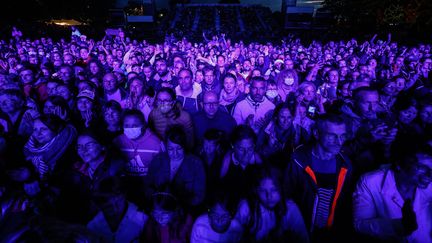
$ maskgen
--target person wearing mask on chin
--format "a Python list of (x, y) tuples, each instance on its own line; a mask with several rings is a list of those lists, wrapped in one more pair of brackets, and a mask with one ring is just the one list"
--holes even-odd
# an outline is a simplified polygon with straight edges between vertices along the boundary
[(149, 126), (161, 140), (164, 139), (165, 133), (168, 127), (174, 125), (180, 125), (185, 130), (187, 137), (187, 145), (188, 149), (192, 149), (194, 142), (194, 136), (193, 125), (192, 120), (190, 114), (182, 109), (181, 105), (176, 102), (176, 94), (172, 89), (164, 87), (159, 90), (156, 95), (155, 103), (156, 107), (150, 112), (148, 122), (149, 120)]
[(123, 117), (123, 129), (124, 133), (115, 138), (113, 142), (117, 148), (121, 151), (127, 162), (125, 169), (127, 180), (129, 185), (127, 195), (129, 199), (139, 205), (144, 202), (139, 200), (143, 192), (144, 180), (148, 173), (149, 165), (154, 156), (162, 150), (162, 144), (160, 140), (151, 130), (146, 128), (146, 124), (143, 113), (138, 110), (125, 110)]

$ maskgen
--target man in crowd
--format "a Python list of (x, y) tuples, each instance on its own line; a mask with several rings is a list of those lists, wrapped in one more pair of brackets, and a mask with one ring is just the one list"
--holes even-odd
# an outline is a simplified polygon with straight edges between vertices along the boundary
[(267, 90), (267, 81), (260, 77), (255, 77), (251, 79), (251, 91), (249, 95), (243, 100), (238, 103), (234, 109), (233, 116), (237, 123), (239, 125), (243, 124), (248, 125), (257, 133), (261, 127), (265, 124), (267, 119), (271, 118), (271, 112), (276, 106), (270, 101), (269, 101), (265, 95)]
[(235, 127), (236, 123), (232, 116), (227, 113), (219, 108), (219, 99), (216, 93), (210, 91), (206, 91), (203, 96), (203, 110), (197, 113), (193, 116), (193, 120), (196, 140), (198, 144), (202, 144), (204, 137), (205, 132), (210, 129), (216, 129), (220, 130), (224, 132), (227, 139)]
[(350, 163), (345, 156), (341, 153), (341, 149), (347, 137), (347, 130), (344, 121), (341, 117), (333, 115), (328, 115), (318, 119), (313, 134), (316, 140), (313, 144), (301, 146), (295, 150), (289, 163), (285, 175), (285, 188), (288, 197), (292, 198), (299, 206), (306, 224), (312, 235), (313, 240), (319, 240), (322, 242), (332, 242), (336, 241), (336, 237), (342, 236), (344, 232), (347, 233), (346, 227), (350, 225), (349, 209), (351, 205), (347, 200), (351, 196), (349, 183), (352, 171)]
[(199, 108), (198, 100), (198, 96), (201, 92), (201, 86), (197, 83), (193, 81), (193, 72), (189, 69), (181, 69), (178, 74), (178, 79), (179, 85), (175, 89), (177, 97), (177, 101), (182, 105), (183, 109), (191, 114), (198, 112)]

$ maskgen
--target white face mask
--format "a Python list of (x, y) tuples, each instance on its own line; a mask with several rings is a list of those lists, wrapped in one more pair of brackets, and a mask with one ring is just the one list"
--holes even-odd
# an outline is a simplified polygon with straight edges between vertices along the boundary
[(287, 77), (284, 79), (284, 83), (287, 85), (292, 85), (294, 82), (294, 78), (292, 77)]
[(167, 113), (171, 110), (172, 106), (173, 105), (164, 104), (162, 105), (160, 105), (159, 108), (161, 112), (165, 114), (166, 113)]
[(277, 90), (268, 90), (266, 93), (266, 95), (267, 97), (272, 99), (278, 96), (278, 94)]
[(136, 127), (132, 128), (124, 128), (124, 133), (128, 138), (133, 140), (134, 139), (138, 138), (141, 135), (142, 131), (142, 127)]

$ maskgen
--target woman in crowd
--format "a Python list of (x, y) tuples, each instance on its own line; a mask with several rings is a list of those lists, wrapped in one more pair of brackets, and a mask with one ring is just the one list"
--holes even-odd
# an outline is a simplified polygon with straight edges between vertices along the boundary
[[(342, 151), (350, 151), (349, 160), (354, 161), (353, 172), (360, 174), (365, 164), (360, 162), (363, 152), (370, 161), (383, 161), (375, 151), (384, 143), (388, 149), (393, 140), (397, 129), (391, 129), (391, 136), (384, 136), (388, 129), (369, 128), (371, 124), (384, 123), (390, 128), (398, 127), (400, 134), (420, 133), (427, 138), (431, 137), (432, 111), (430, 97), (431, 43), (405, 47), (394, 41), (378, 42), (366, 40), (361, 44), (355, 39), (348, 41), (331, 41), (325, 44), (318, 39), (305, 46), (299, 38), (286, 37), (281, 44), (232, 42), (223, 36), (196, 44), (184, 37), (180, 42), (170, 35), (162, 45), (130, 39), (122, 30), (118, 36), (106, 36), (102, 42), (83, 36), (67, 40), (54, 41), (50, 38), (7, 40), (0, 40), (0, 127), (4, 128), (3, 138), (8, 146), (7, 153), (12, 155), (0, 162), (8, 166), (0, 179), (0, 183), (7, 193), (12, 192), (23, 195), (37, 206), (28, 211), (31, 216), (33, 212), (45, 215), (40, 206), (56, 204), (53, 217), (69, 222), (87, 224), (97, 210), (90, 199), (101, 179), (126, 172), (126, 178), (136, 176), (145, 180), (135, 183), (127, 180), (121, 192), (130, 200), (147, 209), (154, 193), (168, 186), (177, 201), (176, 205), (194, 215), (207, 215), (210, 222), (209, 237), (225, 237), (223, 232), (229, 221), (224, 203), (213, 204), (208, 215), (200, 205), (210, 200), (220, 183), (225, 189), (224, 196), (237, 203), (241, 198), (248, 199), (241, 205), (243, 212), (251, 212), (251, 217), (243, 218), (246, 241), (276, 241), (292, 229), (292, 224), (283, 220), (292, 205), (277, 197), (267, 200), (264, 194), (279, 196), (281, 190), (275, 174), (256, 182), (251, 181), (257, 168), (266, 161), (276, 163), (280, 169), (287, 164), (287, 157), (293, 148), (308, 141), (306, 134), (311, 134), (314, 120), (324, 113), (342, 113), (351, 119), (353, 127), (364, 127), (365, 133), (356, 133), (349, 143), (344, 143), (346, 126), (337, 123), (318, 134), (325, 168), (331, 170), (335, 160), (326, 161), (327, 155)], [(189, 66), (196, 73), (195, 82), (208, 81), (208, 89), (224, 84), (219, 100), (229, 115), (238, 102), (251, 92), (258, 96), (266, 96), (276, 103), (281, 103), (270, 122), (260, 121), (261, 132), (256, 135), (250, 127), (241, 124), (234, 130), (229, 151), (225, 151), (225, 144), (217, 134), (206, 134), (203, 146), (195, 146), (191, 115), (176, 103), (176, 95), (172, 87), (159, 89), (152, 104), (153, 91), (149, 84), (172, 85), (177, 82), (179, 67)], [(101, 93), (101, 78), (106, 71), (99, 62), (115, 72), (119, 88), (128, 90), (128, 108), (136, 110), (121, 119), (122, 108)], [(57, 138), (71, 126), (83, 134), (79, 136), (76, 154), (68, 156), (68, 140), (58, 144)], [(23, 94), (34, 88), (42, 90), (47, 85), (51, 96), (44, 104), (42, 99), (26, 98)], [(46, 116), (58, 115), (67, 122), (69, 116), (71, 125), (59, 126), (43, 122)], [(316, 87), (337, 82), (338, 75), (345, 83), (338, 82), (340, 94), (336, 96), (333, 89), (317, 91)], [(115, 207), (117, 198), (119, 209), (124, 209), (125, 202), (115, 193), (108, 196), (111, 200), (101, 201)], [(249, 87), (250, 76), (267, 80), (256, 87)], [(39, 201), (48, 191), (61, 193), (50, 201)], [(34, 164), (27, 164), (35, 173), (24, 169), (23, 151)], [(301, 172), (306, 180), (320, 180), (304, 168)], [(188, 234), (171, 234), (169, 239), (190, 240)], [(255, 101), (248, 109), (255, 114), (261, 103)], [(351, 203), (337, 200), (337, 207), (349, 208)], [(122, 149), (126, 162), (116, 154), (115, 147)], [(155, 231), (166, 240), (165, 226)], [(318, 93), (334, 101), (324, 107), (324, 101)], [(42, 74), (47, 81), (34, 79), (31, 74)], [(0, 211), (0, 231), (10, 223), (2, 220)], [(63, 100), (52, 95), (62, 96), (73, 113), (69, 114)], [(413, 221), (413, 214), (406, 208), (408, 221)], [(342, 185), (345, 177), (341, 175), (337, 180), (338, 185)], [(184, 132), (169, 128), (178, 124)], [(427, 232), (420, 222), (418, 232)], [(370, 86), (369, 90), (355, 90), (362, 86)], [(404, 103), (401, 97), (406, 94), (410, 98)], [(139, 197), (132, 200), (130, 189)], [(342, 236), (345, 232), (335, 230), (335, 235)], [(331, 217), (326, 224), (333, 230)], [(216, 73), (207, 67), (216, 65)], [(196, 152), (204, 162), (193, 155), (191, 151)], [(40, 184), (28, 183), (37, 180), (45, 182)], [(428, 175), (422, 175), (424, 182), (428, 182)], [(186, 225), (184, 218), (175, 221)], [(415, 227), (408, 227), (405, 233), (411, 232)], [(417, 239), (414, 233), (406, 239)], [(99, 111), (98, 104), (107, 104)], [(337, 198), (337, 186), (332, 197)], [(285, 178), (295, 176), (286, 172)], [(417, 118), (414, 112), (419, 103)], [(373, 90), (377, 85), (381, 92)], [(222, 117), (220, 110), (215, 116)], [(39, 120), (39, 111), (44, 114)], [(11, 181), (3, 184), (4, 178)], [(350, 111), (342, 109), (351, 106)], [(162, 147), (158, 140), (164, 140)]]
[(432, 102), (430, 101), (425, 100), (420, 103), (418, 120), (423, 132), (422, 134), (424, 134), (429, 138), (431, 138), (432, 136)]
[(292, 103), (295, 101), (295, 94), (299, 85), (299, 79), (297, 73), (293, 70), (286, 70), (277, 75), (276, 79), (278, 88), (278, 93), (282, 99), (283, 102)]
[(206, 191), (206, 176), (204, 167), (202, 161), (197, 157), (191, 154), (188, 150), (185, 131), (179, 126), (173, 126), (167, 130), (164, 141), (165, 151), (154, 157), (150, 164), (150, 167), (148, 173), (148, 185), (146, 194), (148, 199), (155, 192), (159, 190), (169, 188), (174, 195), (184, 204), (188, 206), (188, 209), (198, 206), (203, 202)]
[(251, 195), (246, 199), (241, 201), (236, 216), (236, 218), (244, 228), (244, 238), (249, 242), (285, 242), (289, 241), (298, 242), (309, 242), (309, 237), (300, 211), (296, 204), (291, 200), (285, 199), (282, 187), (282, 176), (279, 170), (271, 168), (263, 168), (258, 170), (253, 181)]
[(98, 109), (96, 102), (96, 96), (94, 92), (86, 89), (79, 92), (77, 96), (76, 109), (76, 113), (74, 117), (74, 121), (73, 122), (78, 131), (80, 132), (86, 129), (93, 129), (96, 131), (100, 131), (100, 124), (102, 124), (101, 120), (99, 116), (100, 115)]
[(24, 154), (27, 160), (33, 164), (38, 178), (45, 180), (53, 174), (70, 167), (73, 160), (71, 146), (74, 142), (76, 138), (76, 129), (71, 125), (67, 125), (62, 119), (55, 115), (47, 115), (45, 116), (41, 116), (34, 121), (33, 129), (34, 129), (31, 137), (24, 147)]
[(10, 134), (16, 139), (22, 138), (25, 140), (32, 134), (33, 130), (33, 120), (39, 115), (37, 111), (29, 109), (25, 106), (25, 98), (20, 90), (12, 89), (8, 89), (0, 92), (0, 109), (2, 117), (4, 124), (5, 132)]
[(415, 119), (416, 119), (418, 113), (417, 104), (416, 100), (409, 97), (405, 94), (401, 94), (397, 99), (393, 107), (396, 118), (395, 125), (398, 130), (398, 134), (421, 134), (422, 130), (420, 126), (416, 123)]
[(325, 112), (323, 101), (324, 101), (323, 97), (317, 93), (316, 85), (311, 82), (304, 82), (299, 86), (298, 90), (297, 99), (297, 103), (301, 103), (307, 106), (308, 112), (310, 112), (312, 117), (316, 116), (319, 114), (324, 114)]
[(152, 204), (150, 216), (151, 216), (146, 226), (144, 233), (140, 239), (144, 242), (156, 242), (167, 243), (171, 242), (176, 243), (184, 243), (189, 242), (190, 236), (190, 232), (192, 227), (193, 221), (192, 217), (183, 210), (179, 201), (173, 194), (166, 192), (157, 192), (152, 195), (151, 200)]
[(210, 242), (229, 243), (241, 242), (243, 230), (239, 222), (234, 216), (237, 205), (233, 203), (230, 197), (220, 189), (211, 194), (208, 204), (208, 211), (197, 218), (193, 226), (190, 243)]
[(220, 105), (224, 106), (227, 110), (229, 114), (232, 114), (234, 108), (236, 104), (240, 101), (245, 98), (245, 96), (237, 87), (237, 80), (236, 76), (232, 75), (231, 73), (227, 73), (223, 78), (223, 88), (221, 91), (219, 101), (220, 99)]
[(43, 114), (47, 115), (50, 114), (56, 115), (62, 119), (63, 120), (67, 122), (70, 120), (70, 109), (68, 105), (66, 100), (63, 97), (59, 96), (50, 96), (45, 102), (43, 108)]
[(151, 161), (161, 150), (161, 142), (157, 136), (149, 129), (148, 130), (144, 119), (144, 115), (138, 110), (125, 110), (122, 121), (123, 129), (123, 133), (114, 139), (113, 143), (121, 152), (126, 161), (125, 169), (127, 184), (127, 195), (130, 200), (141, 206), (144, 204), (144, 199), (142, 196), (144, 193), (144, 181), (148, 173)]
[(225, 155), (222, 161), (222, 167), (220, 173), (220, 179), (222, 184), (227, 188), (227, 192), (237, 203), (239, 199), (244, 196), (249, 188), (251, 176), (259, 165), (263, 163), (263, 161), (256, 148), (256, 136), (253, 130), (249, 126), (241, 125), (236, 127), (231, 136), (231, 144), (232, 148)]
[(158, 135), (160, 139), (164, 139), (166, 131), (169, 126), (178, 125), (182, 126), (186, 133), (187, 137), (187, 149), (193, 149), (193, 127), (192, 120), (190, 116), (186, 111), (182, 110), (181, 105), (176, 103), (176, 95), (173, 89), (167, 88), (161, 88), (156, 95), (155, 103), (156, 107), (153, 109), (149, 115), (149, 125), (153, 130)]
[(104, 104), (102, 108), (103, 118), (106, 126), (104, 134), (103, 134), (107, 141), (111, 141), (118, 136), (123, 133), (122, 122), (121, 124), (122, 109), (119, 103), (113, 100), (111, 100)]
[(148, 94), (145, 89), (145, 84), (140, 77), (135, 77), (130, 80), (128, 85), (129, 89), (129, 95), (126, 101), (126, 108), (129, 109), (135, 109), (140, 110), (144, 115), (147, 122), (150, 113), (153, 107), (153, 101), (154, 99), (151, 94)]
[(293, 152), (296, 147), (300, 145), (308, 142), (310, 136), (306, 130), (298, 124), (293, 124), (294, 116), (290, 109), (290, 106), (286, 103), (282, 103), (277, 106), (274, 111), (272, 120), (267, 125), (263, 127), (258, 135), (258, 141), (257, 145), (258, 149), (264, 157), (269, 158), (270, 161), (275, 162), (280, 162), (284, 163), (289, 160), (289, 155)]

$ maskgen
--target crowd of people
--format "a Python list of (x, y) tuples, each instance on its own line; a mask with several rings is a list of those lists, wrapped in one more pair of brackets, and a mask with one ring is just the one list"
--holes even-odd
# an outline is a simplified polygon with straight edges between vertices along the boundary
[(11, 40), (0, 40), (0, 238), (6, 242), (139, 242), (340, 242), (374, 240), (421, 242), (432, 242), (432, 93), (432, 60), (431, 43), (405, 47), (390, 38), (379, 40), (376, 35), (370, 40), (335, 40), (324, 44), (317, 40), (307, 44), (294, 37), (279, 44), (234, 42), (223, 34), (194, 44), (186, 38), (153, 44), (127, 36), (124, 32), (98, 40), (85, 36), (76, 29), (70, 39), (55, 41), (48, 37), (29, 39), (15, 29)]

